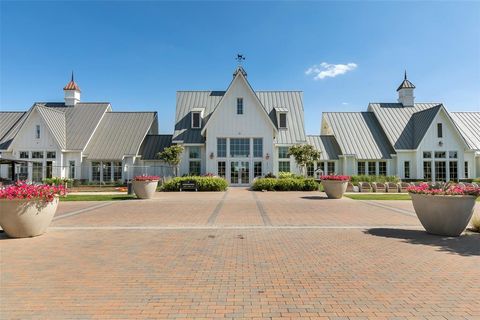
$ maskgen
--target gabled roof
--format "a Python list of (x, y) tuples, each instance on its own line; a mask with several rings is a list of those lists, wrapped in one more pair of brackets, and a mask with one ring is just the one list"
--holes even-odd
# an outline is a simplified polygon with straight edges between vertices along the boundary
[(136, 156), (145, 137), (150, 130), (155, 121), (157, 116), (156, 112), (106, 112), (96, 131), (85, 149), (84, 154), (87, 155), (89, 160), (121, 160), (126, 156)]
[(465, 140), (469, 148), (480, 151), (480, 112), (451, 112), (449, 114)]
[(142, 160), (158, 160), (156, 154), (163, 151), (167, 147), (172, 146), (172, 135), (163, 134), (159, 135), (152, 135), (148, 134), (145, 138), (140, 148), (139, 154), (141, 155)]
[[(277, 143), (282, 144), (291, 144), (299, 142), (305, 142), (304, 116), (303, 103), (303, 93), (300, 91), (256, 91), (255, 93), (263, 106), (274, 125), (278, 128), (275, 108), (280, 108), (288, 110), (287, 115), (288, 128), (285, 130), (278, 130), (277, 139)], [(183, 143), (204, 143), (204, 138), (201, 134), (201, 129), (191, 129), (191, 123), (190, 112), (196, 108), (204, 108), (203, 128), (208, 121), (215, 107), (224, 95), (225, 91), (177, 91), (176, 120), (172, 141), (183, 141)]]
[(16, 134), (26, 118), (27, 112), (0, 112), (0, 150), (6, 150), (9, 146), (13, 140), (13, 138)]
[(51, 132), (54, 138), (57, 142), (61, 149), (66, 149), (66, 133), (65, 112), (61, 111), (54, 108), (45, 107), (40, 105), (36, 105), (35, 107), (47, 125)]
[(314, 146), (315, 150), (320, 151), (320, 160), (334, 160), (338, 159), (342, 152), (334, 136), (332, 135), (307, 135), (306, 138), (307, 144)]
[(322, 114), (324, 119), (332, 131), (341, 150), (343, 155), (355, 155), (357, 159), (390, 159), (395, 152), (382, 130), (373, 112), (327, 112)]
[[(416, 149), (418, 146), (438, 111), (444, 106), (440, 103), (415, 103), (414, 106), (404, 106), (400, 103), (370, 103), (367, 110), (374, 113), (392, 146), (397, 150), (407, 150)], [(433, 109), (429, 111), (425, 110)]]

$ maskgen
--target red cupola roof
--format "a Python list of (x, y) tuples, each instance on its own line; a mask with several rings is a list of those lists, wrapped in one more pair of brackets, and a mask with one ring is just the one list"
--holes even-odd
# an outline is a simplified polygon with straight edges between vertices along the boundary
[(74, 75), (72, 71), (71, 81), (62, 89), (65, 90), (74, 90), (81, 91), (79, 86), (75, 83), (74, 79)]

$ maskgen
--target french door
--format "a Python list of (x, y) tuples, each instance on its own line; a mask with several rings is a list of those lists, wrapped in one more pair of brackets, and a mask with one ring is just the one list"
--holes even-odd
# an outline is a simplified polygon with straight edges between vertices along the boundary
[(230, 183), (233, 185), (248, 185), (250, 182), (250, 163), (247, 161), (231, 161), (230, 164)]

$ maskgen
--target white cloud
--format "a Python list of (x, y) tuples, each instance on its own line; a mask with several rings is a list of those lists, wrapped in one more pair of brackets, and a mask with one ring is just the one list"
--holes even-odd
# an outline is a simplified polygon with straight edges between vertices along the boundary
[(318, 80), (330, 77), (335, 77), (344, 74), (357, 68), (357, 64), (353, 63), (341, 64), (331, 64), (323, 62), (318, 65), (314, 65), (306, 70), (305, 73), (307, 75), (314, 75), (313, 79)]
[(349, 103), (347, 102), (342, 102), (342, 105), (349, 105)]

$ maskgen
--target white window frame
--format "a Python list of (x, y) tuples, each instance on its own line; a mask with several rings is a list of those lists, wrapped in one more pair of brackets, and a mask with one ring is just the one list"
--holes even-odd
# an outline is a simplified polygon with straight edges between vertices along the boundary
[[(192, 113), (191, 120), (191, 128), (194, 129), (200, 129), (201, 127), (202, 118), (201, 116), (201, 112), (197, 111), (193, 111)], [(199, 120), (198, 122), (198, 126), (194, 126), (194, 118), (197, 113), (199, 118), (198, 120)]]
[(36, 139), (40, 139), (41, 137), (41, 129), (40, 125), (37, 124), (35, 127), (35, 137)]
[[(287, 129), (288, 127), (288, 123), (287, 112), (280, 112), (278, 115), (278, 128), (281, 129)], [(285, 126), (282, 126), (281, 123), (281, 117), (282, 115), (285, 116)]]
[[(244, 109), (244, 102), (243, 97), (237, 97), (236, 102), (236, 114), (239, 115), (243, 115), (245, 110)], [(239, 112), (240, 111), (242, 112)]]

